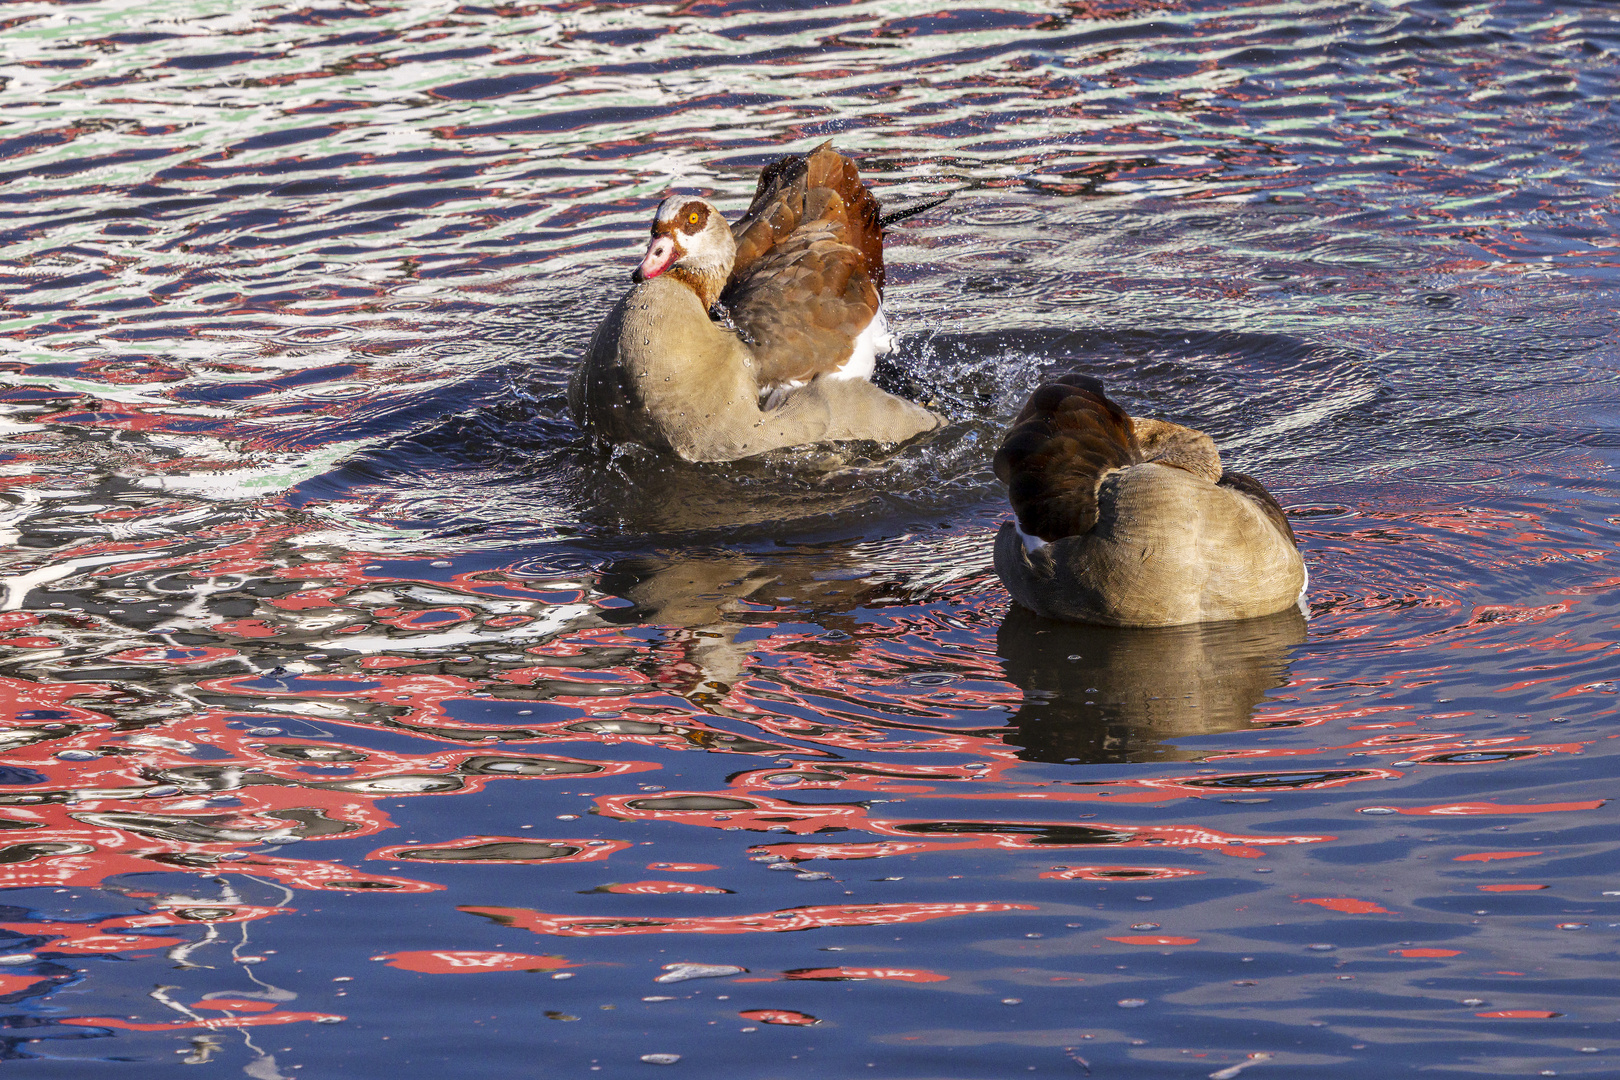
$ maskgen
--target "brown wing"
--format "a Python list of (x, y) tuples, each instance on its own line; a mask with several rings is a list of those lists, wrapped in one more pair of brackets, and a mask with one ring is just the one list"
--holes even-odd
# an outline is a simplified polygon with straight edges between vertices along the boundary
[(1051, 541), (1090, 531), (1098, 520), (1097, 487), (1109, 473), (1144, 461), (1130, 417), (1104, 395), (1102, 382), (1083, 375), (1069, 375), (1037, 388), (1020, 411), (994, 457), (995, 474), (1009, 487), (1009, 497), (1023, 533)]
[[(879, 203), (861, 182), (855, 164), (833, 149), (830, 141), (805, 154), (785, 156), (763, 169), (751, 206), (731, 230), (738, 247), (731, 278), (734, 283), (751, 272), (753, 264), (805, 223), (821, 219), (835, 220), (844, 226), (844, 241), (858, 252), (862, 268), (881, 294), (884, 284)], [(837, 200), (815, 198), (817, 191), (836, 193)]]
[(841, 366), (851, 356), (856, 337), (873, 321), (880, 296), (857, 251), (844, 241), (844, 229), (836, 220), (821, 219), (801, 226), (754, 263), (752, 271), (734, 283), (727, 302), (732, 319), (753, 343), (759, 386), (769, 387), (808, 379)]
[(855, 340), (876, 315), (883, 286), (882, 237), (878, 202), (861, 182), (855, 165), (827, 143), (805, 154), (782, 158), (763, 169), (751, 207), (732, 229), (738, 247), (732, 274), (722, 298), (737, 326), (752, 340), (760, 366), (757, 376), (761, 388), (808, 379), (839, 367), (851, 357)]

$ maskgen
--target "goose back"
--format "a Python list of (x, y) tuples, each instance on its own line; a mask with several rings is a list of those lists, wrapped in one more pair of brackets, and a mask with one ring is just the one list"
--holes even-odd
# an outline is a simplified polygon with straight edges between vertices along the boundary
[(1069, 376), (1038, 388), (1014, 422), (995, 458), (996, 473), (1007, 485), (1019, 523), (1006, 522), (995, 540), (994, 566), (1016, 601), (1039, 614), (1074, 621), (1123, 626), (1161, 626), (1254, 617), (1283, 610), (1299, 601), (1305, 582), (1304, 566), (1282, 508), (1254, 478), (1222, 469), (1213, 441), (1201, 433), (1161, 421), (1132, 419), (1103, 393), (1102, 383), (1084, 376)]

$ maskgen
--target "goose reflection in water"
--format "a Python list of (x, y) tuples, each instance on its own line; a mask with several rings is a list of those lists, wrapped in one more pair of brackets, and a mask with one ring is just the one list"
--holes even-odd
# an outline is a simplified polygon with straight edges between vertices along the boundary
[(1291, 653), (1306, 639), (1306, 619), (1294, 608), (1263, 618), (1179, 627), (1138, 629), (1086, 626), (1043, 619), (1014, 604), (999, 628), (996, 645), (1008, 679), (1024, 690), (1024, 701), (1003, 738), (1026, 760), (1054, 762), (1110, 762), (1194, 759), (1197, 750), (1167, 745), (1173, 740), (1240, 729), (1248, 723), (1267, 692), (1285, 684)]
[[(790, 613), (814, 620), (826, 630), (842, 633), (849, 652), (856, 651), (856, 620), (848, 613), (879, 596), (893, 593), (898, 586), (833, 551), (765, 556), (739, 552), (628, 558), (611, 564), (600, 573), (596, 587), (635, 606), (605, 613), (607, 621), (667, 626), (666, 640), (681, 647), (682, 660), (661, 670), (659, 683), (704, 711), (731, 716), (723, 702), (738, 679), (750, 670), (752, 656), (761, 648), (747, 615), (752, 604), (769, 610), (758, 617), (773, 622)], [(836, 642), (822, 643), (836, 649)]]

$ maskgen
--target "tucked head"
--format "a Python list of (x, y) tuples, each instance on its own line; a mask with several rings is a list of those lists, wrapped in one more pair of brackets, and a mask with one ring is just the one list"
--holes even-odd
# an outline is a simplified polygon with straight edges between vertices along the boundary
[(676, 195), (665, 199), (660, 205), (651, 229), (651, 242), (632, 278), (638, 283), (669, 272), (696, 290), (706, 309), (715, 302), (730, 275), (736, 251), (730, 228), (717, 208), (702, 198)]

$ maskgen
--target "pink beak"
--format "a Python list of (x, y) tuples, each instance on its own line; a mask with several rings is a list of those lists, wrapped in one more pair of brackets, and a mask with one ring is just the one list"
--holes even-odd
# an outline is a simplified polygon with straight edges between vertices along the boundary
[(643, 259), (633, 275), (633, 280), (638, 283), (658, 276), (668, 270), (677, 260), (679, 254), (673, 239), (667, 236), (658, 236), (653, 239)]

